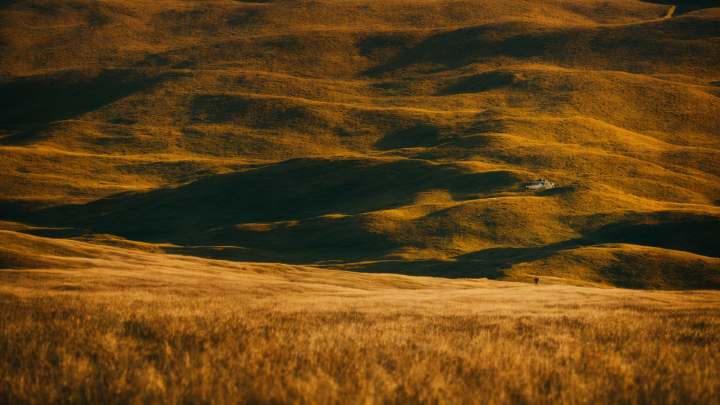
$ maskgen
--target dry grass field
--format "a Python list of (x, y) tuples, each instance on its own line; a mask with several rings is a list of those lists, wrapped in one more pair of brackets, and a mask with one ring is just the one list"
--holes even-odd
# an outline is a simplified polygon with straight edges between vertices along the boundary
[[(720, 404), (720, 31), (720, 6), (712, 0), (0, 0), (0, 403), (235, 403)], [(542, 176), (560, 186), (532, 192), (524, 186)]]
[(454, 279), (368, 274), (279, 265), (229, 262), (143, 252), (70, 241), (61, 242), (3, 231), (0, 235), (7, 246), (56, 252), (32, 270), (3, 270), (0, 278), (0, 403), (241, 403), (366, 404), (370, 403), (545, 404), (720, 404), (720, 293), (716, 291), (660, 292), (562, 285), (562, 279), (545, 279), (538, 285), (474, 279)]

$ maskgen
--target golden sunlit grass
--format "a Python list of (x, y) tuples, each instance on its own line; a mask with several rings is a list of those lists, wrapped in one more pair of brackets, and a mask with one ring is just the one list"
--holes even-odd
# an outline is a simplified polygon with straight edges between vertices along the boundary
[[(237, 403), (720, 404), (720, 293), (705, 290), (720, 288), (720, 43), (720, 10), (683, 6), (669, 14), (669, 6), (631, 0), (450, 0), (267, 1), (11, 0), (0, 5), (0, 403)], [(542, 176), (562, 186), (534, 193), (523, 185)], [(619, 290), (613, 286), (685, 292)]]
[[(522, 262), (547, 276), (600, 275), (589, 282), (611, 285), (648, 287), (658, 282), (610, 280), (591, 255), (610, 243), (617, 246), (601, 257), (636, 257), (617, 250), (639, 246), (665, 250), (652, 253), (673, 273), (698, 258), (709, 276), (662, 284), (673, 288), (706, 287), (717, 271), (717, 231), (707, 230), (720, 219), (720, 156), (717, 132), (720, 122), (717, 28), (718, 9), (703, 9), (665, 19), (669, 6), (630, 0), (592, 0), (499, 2), (455, 0), (238, 2), (233, 0), (200, 1), (26, 0), (0, 7), (0, 95), (0, 218), (40, 227), (84, 229), (94, 243), (118, 244), (118, 237), (146, 243), (173, 243), (173, 252), (222, 259), (319, 265), (340, 264), (357, 269), (459, 277), (493, 276), (523, 280), (534, 274), (516, 269)], [(560, 190), (536, 193), (523, 190), (523, 183), (543, 176), (563, 185)], [(543, 265), (561, 250), (587, 264), (573, 268)], [(660, 217), (652, 232), (644, 225)]]
[(708, 404), (720, 402), (720, 295), (716, 292), (648, 292), (553, 285), (550, 277), (537, 286), (484, 280), (455, 280), (364, 274), (267, 264), (231, 263), (86, 245), (79, 242), (65, 242), (66, 251), (56, 249), (55, 264), (42, 264), (43, 269), (7, 270), (0, 271), (0, 401), (7, 403), (469, 403), (485, 404), (624, 403)]

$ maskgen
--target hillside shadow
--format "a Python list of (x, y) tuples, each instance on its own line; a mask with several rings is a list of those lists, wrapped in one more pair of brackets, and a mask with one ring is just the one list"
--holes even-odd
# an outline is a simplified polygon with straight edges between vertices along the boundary
[(36, 228), (34, 229), (22, 230), (21, 233), (27, 234), (40, 237), (60, 239), (73, 238), (84, 236), (93, 233), (90, 231), (85, 229), (69, 228)]
[(42, 201), (13, 200), (0, 197), (0, 220), (8, 220), (28, 215), (33, 212), (47, 207), (47, 203)]
[(440, 96), (483, 92), (512, 85), (517, 79), (516, 75), (510, 72), (502, 71), (493, 71), (474, 75), (464, 79), (459, 82), (447, 87), (435, 95)]
[(560, 251), (601, 244), (629, 244), (681, 251), (709, 257), (720, 257), (720, 218), (707, 215), (702, 215), (672, 212), (656, 212), (645, 214), (639, 213), (629, 215), (626, 219), (605, 225), (587, 233), (580, 238), (572, 239), (540, 247), (526, 248), (492, 248), (477, 251), (455, 257), (456, 260), (471, 262), (488, 271), (499, 271), (517, 264), (545, 259)]
[(354, 271), (369, 273), (385, 273), (400, 274), (412, 276), (437, 277), (454, 279), (471, 278), (480, 278), (497, 279), (506, 276), (506, 273), (500, 270), (480, 265), (476, 263), (467, 261), (451, 261), (431, 260), (399, 261), (380, 261), (365, 263), (359, 266), (350, 266), (343, 269)]
[(480, 269), (486, 272), (493, 272), (502, 273), (504, 269), (508, 269), (517, 264), (535, 261), (545, 259), (559, 251), (571, 249), (595, 244), (592, 240), (584, 238), (579, 238), (539, 247), (531, 248), (492, 248), (480, 250), (455, 257), (459, 262), (472, 263), (473, 267)]
[(276, 98), (261, 98), (223, 94), (213, 94), (209, 95), (199, 95), (192, 97), (190, 113), (191, 120), (215, 124), (237, 121), (243, 121), (255, 128), (275, 128), (280, 127), (310, 125), (324, 127), (328, 126), (327, 117), (322, 113), (307, 105), (299, 104), (295, 101)]
[(520, 23), (506, 23), (490, 24), (474, 27), (460, 29), (433, 35), (412, 47), (400, 51), (386, 63), (372, 68), (363, 73), (369, 76), (377, 76), (396, 70), (400, 70), (414, 64), (427, 63), (443, 66), (436, 71), (452, 70), (473, 63), (484, 58), (493, 58), (502, 56), (525, 59), (543, 55), (554, 36), (550, 34), (529, 34)]
[[(276, 192), (268, 194), (256, 201), (245, 203), (236, 194), (237, 202), (227, 207), (228, 201), (215, 201), (206, 194), (193, 196), (193, 190), (181, 189), (172, 201), (160, 201), (158, 193), (126, 194), (107, 199), (83, 206), (63, 207), (47, 210), (39, 215), (51, 215), (55, 219), (64, 216), (85, 216), (77, 220), (68, 221), (78, 224), (88, 223), (87, 228), (34, 229), (22, 232), (42, 237), (63, 238), (86, 236), (91, 233), (106, 233), (149, 242), (170, 242), (177, 246), (172, 248), (162, 247), (166, 252), (227, 260), (252, 261), (279, 261), (290, 264), (307, 264), (333, 261), (357, 271), (457, 278), (477, 277), (500, 278), (515, 265), (548, 259), (562, 251), (607, 244), (627, 244), (686, 252), (708, 257), (720, 257), (720, 217), (684, 212), (629, 213), (624, 218), (589, 231), (581, 237), (537, 247), (509, 247), (484, 249), (456, 256), (450, 261), (433, 259), (423, 260), (385, 260), (403, 246), (391, 233), (373, 231), (367, 217), (360, 215), (336, 216), (317, 216), (296, 221), (253, 223), (289, 214), (302, 215), (304, 211), (285, 208), (286, 212), (277, 213), (294, 198), (298, 206), (306, 206), (304, 213), (310, 216), (307, 205), (320, 204), (317, 195), (304, 195), (291, 191), (286, 195)], [(632, 283), (633, 276), (627, 274), (627, 266), (605, 267), (616, 276), (618, 286), (642, 288)], [(389, 184), (376, 198), (403, 198), (411, 194), (407, 191), (392, 195)], [(483, 173), (474, 173), (475, 179), (467, 179), (476, 189), (483, 180), (493, 182), (499, 179), (484, 178)], [(335, 201), (315, 209), (333, 211), (342, 203)], [(226, 226), (231, 223), (240, 223), (253, 216), (260, 219), (247, 225)], [(177, 199), (185, 200), (194, 211), (178, 205)], [(590, 223), (605, 220), (599, 216), (587, 218)], [(443, 215), (441, 210), (427, 216)], [(229, 186), (234, 187), (242, 183), (232, 182)], [(456, 182), (455, 189), (461, 189), (462, 185)], [(503, 177), (501, 173), (486, 175)]]
[(296, 159), (241, 172), (211, 176), (180, 187), (160, 189), (148, 192), (120, 194), (82, 205), (70, 205), (45, 209), (26, 214), (24, 220), (44, 226), (66, 226), (91, 229), (95, 232), (112, 234), (130, 239), (147, 241), (166, 240), (172, 235), (198, 232), (242, 223), (266, 223), (301, 220), (329, 214), (342, 214), (353, 215), (374, 211), (384, 210), (412, 204), (417, 193), (437, 189), (448, 190), (455, 199), (464, 199), (467, 195), (494, 192), (506, 189), (517, 189), (521, 181), (511, 172), (496, 172), (474, 173), (455, 165), (439, 165), (419, 160), (406, 160), (392, 161), (364, 159)]
[(384, 136), (374, 144), (375, 148), (382, 151), (387, 151), (397, 149), (415, 147), (427, 147), (436, 146), (441, 135), (437, 127), (432, 125), (418, 125), (413, 127), (389, 133)]
[[(98, 73), (89, 71), (74, 71), (21, 78), (0, 84), (0, 123), (1, 127), (24, 127), (41, 125), (56, 121), (72, 119), (128, 96), (136, 92), (146, 90), (174, 76), (174, 74), (148, 75), (132, 70), (104, 70)], [(17, 140), (11, 137), (2, 139), (4, 144), (11, 144)]]
[(0, 9), (25, 1), (26, 0), (0, 0)]
[[(622, 61), (607, 61), (607, 55), (632, 54), (641, 59), (662, 58), (667, 59), (678, 58), (695, 51), (679, 40), (708, 39), (717, 36), (718, 24), (714, 19), (671, 19), (631, 25), (593, 28), (585, 27), (559, 28), (544, 27), (539, 23), (505, 22), (493, 23), (435, 34), (412, 46), (400, 49), (386, 62), (362, 72), (365, 76), (376, 77), (398, 71), (406, 71), (414, 66), (429, 74), (454, 70), (476, 63), (484, 63), (503, 58), (510, 58), (520, 60), (548, 61), (561, 66), (592, 66), (595, 58), (606, 67), (611, 66), (619, 71), (628, 68)], [(486, 83), (484, 77), (470, 80), (478, 80), (478, 89), (492, 87), (493, 83)], [(449, 95), (454, 91), (465, 91), (462, 87), (447, 89)]]
[(349, 262), (358, 262), (378, 259), (389, 254), (394, 250), (401, 247), (400, 243), (387, 234), (369, 231), (366, 218), (359, 216), (321, 216), (300, 221), (284, 222), (258, 225), (256, 224), (233, 226), (210, 230), (202, 233), (171, 236), (170, 241), (175, 244), (187, 246), (240, 246), (248, 252), (264, 252), (267, 260), (299, 265), (326, 261)]
[(603, 226), (584, 235), (584, 239), (592, 240), (593, 244), (604, 243), (620, 243), (631, 244), (683, 251), (709, 257), (720, 257), (720, 217), (704, 214), (698, 214), (667, 211), (648, 214), (636, 213), (623, 220)]

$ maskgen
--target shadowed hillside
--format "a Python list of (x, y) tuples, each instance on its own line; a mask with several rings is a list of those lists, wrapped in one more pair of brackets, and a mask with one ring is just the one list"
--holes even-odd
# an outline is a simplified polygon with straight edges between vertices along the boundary
[[(19, 231), (38, 236), (232, 260), (300, 264), (367, 271), (455, 277), (492, 277), (525, 282), (539, 275), (589, 283), (637, 288), (719, 288), (720, 243), (720, 9), (712, 2), (645, 2), (633, 0), (592, 0), (503, 2), (426, 0), (370, 1), (93, 1), (25, 0), (0, 3), (0, 219), (28, 225)], [(529, 192), (523, 185), (542, 176), (561, 185), (557, 189)], [(5, 252), (5, 268), (25, 260)]]

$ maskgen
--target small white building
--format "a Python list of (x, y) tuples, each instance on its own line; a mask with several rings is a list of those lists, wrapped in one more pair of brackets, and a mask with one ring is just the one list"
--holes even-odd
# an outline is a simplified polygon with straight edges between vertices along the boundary
[(558, 184), (551, 182), (550, 182), (544, 178), (541, 178), (535, 182), (526, 185), (526, 189), (535, 190), (546, 189), (553, 188), (558, 186)]

